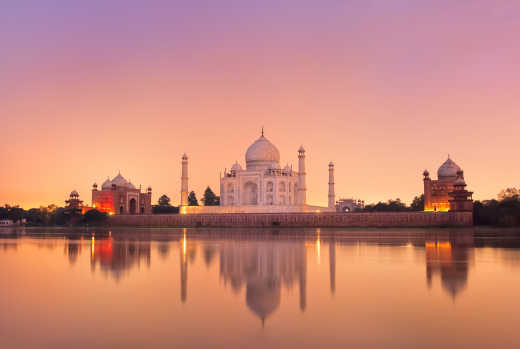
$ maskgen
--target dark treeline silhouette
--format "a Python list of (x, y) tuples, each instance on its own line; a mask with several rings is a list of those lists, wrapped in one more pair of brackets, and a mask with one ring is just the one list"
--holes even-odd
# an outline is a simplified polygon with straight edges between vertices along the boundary
[(172, 206), (170, 203), (170, 198), (164, 194), (158, 199), (158, 204), (152, 206), (152, 213), (155, 214), (174, 214), (179, 213), (179, 207), (177, 206)]
[(358, 209), (357, 212), (396, 212), (419, 211), (424, 211), (424, 194), (418, 197), (416, 196), (410, 206), (408, 206), (399, 199), (391, 200), (386, 201), (388, 202), (379, 202), (376, 204), (370, 204), (361, 209)]
[(474, 204), (474, 225), (486, 225), (509, 226), (520, 226), (520, 196), (515, 195), (511, 197), (506, 197), (501, 200), (496, 200), (476, 201)]
[(13, 206), (5, 205), (4, 207), (0, 207), (0, 219), (9, 219), (15, 222), (25, 219), (26, 225), (29, 226), (56, 226), (79, 225), (102, 225), (106, 222), (107, 214), (94, 209), (82, 214), (79, 209), (67, 207), (58, 207), (54, 205), (50, 205), (46, 207), (34, 208), (26, 210), (17, 206)]

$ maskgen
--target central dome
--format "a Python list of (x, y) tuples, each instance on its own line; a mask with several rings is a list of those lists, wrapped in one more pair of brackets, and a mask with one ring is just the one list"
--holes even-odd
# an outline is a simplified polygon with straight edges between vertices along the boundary
[(247, 149), (246, 154), (246, 165), (247, 169), (257, 169), (266, 168), (270, 166), (274, 163), (279, 165), (280, 159), (280, 154), (277, 148), (266, 138), (263, 135), (258, 139)]
[(438, 179), (456, 179), (457, 177), (457, 172), (461, 170), (461, 168), (453, 161), (448, 156), (448, 158), (441, 166), (438, 170), (437, 172), (438, 176)]

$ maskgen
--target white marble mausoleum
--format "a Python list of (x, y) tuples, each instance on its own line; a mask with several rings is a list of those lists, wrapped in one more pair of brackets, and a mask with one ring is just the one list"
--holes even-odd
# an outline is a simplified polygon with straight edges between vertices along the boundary
[(182, 158), (181, 197), (181, 213), (254, 213), (335, 211), (334, 178), (334, 166), (332, 161), (329, 165), (329, 186), (328, 207), (323, 207), (308, 205), (306, 195), (305, 149), (301, 146), (298, 150), (298, 171), (294, 170), (292, 166), (288, 164), (282, 168), (280, 162), (280, 153), (276, 146), (265, 137), (262, 130), (262, 134), (247, 150), (245, 156), (245, 169), (237, 162), (220, 177), (220, 206), (188, 206), (188, 158), (185, 153)]

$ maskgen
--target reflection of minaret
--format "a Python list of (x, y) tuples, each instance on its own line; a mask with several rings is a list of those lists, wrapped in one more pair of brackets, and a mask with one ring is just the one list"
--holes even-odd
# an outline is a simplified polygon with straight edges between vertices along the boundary
[(299, 275), (299, 280), (300, 302), (300, 308), (302, 312), (304, 312), (306, 308), (306, 288), (307, 260), (304, 255), (304, 257), (301, 261), (301, 267)]
[(330, 286), (331, 294), (335, 294), (336, 282), (336, 266), (335, 245), (335, 241), (333, 237), (332, 239), (329, 243), (329, 257), (330, 277)]
[(187, 245), (186, 230), (184, 227), (184, 233), (180, 248), (181, 248), (180, 259), (181, 284), (181, 302), (184, 303), (186, 302), (187, 294), (187, 274), (188, 268), (187, 255)]

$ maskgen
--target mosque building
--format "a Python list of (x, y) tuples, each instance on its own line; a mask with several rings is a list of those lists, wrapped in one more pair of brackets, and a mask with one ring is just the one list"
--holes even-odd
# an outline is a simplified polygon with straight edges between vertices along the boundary
[(302, 145), (298, 150), (298, 171), (294, 170), (292, 166), (288, 164), (282, 168), (280, 162), (280, 153), (276, 146), (265, 137), (262, 129), (262, 134), (247, 150), (245, 156), (245, 169), (237, 161), (229, 171), (226, 170), (220, 180), (220, 206), (188, 206), (188, 158), (185, 153), (182, 158), (181, 193), (181, 213), (252, 213), (271, 212), (275, 213), (282, 212), (335, 212), (334, 175), (334, 165), (331, 161), (328, 166), (329, 174), (329, 182), (328, 207), (311, 206), (307, 204), (307, 195), (305, 162), (306, 152)]
[(464, 180), (462, 169), (449, 157), (439, 168), (437, 172), (438, 180), (432, 180), (427, 170), (423, 172), (424, 180), (424, 211), (434, 211), (438, 212), (455, 211), (472, 211), (472, 193), (465, 190), (466, 184)]
[(141, 192), (141, 188), (137, 188), (129, 181), (127, 181), (120, 173), (111, 180), (108, 178), (102, 185), (100, 190), (98, 190), (98, 185), (94, 182), (92, 192), (92, 207), (100, 211), (110, 214), (152, 214), (152, 206), (151, 202), (152, 188), (148, 187), (146, 192)]

